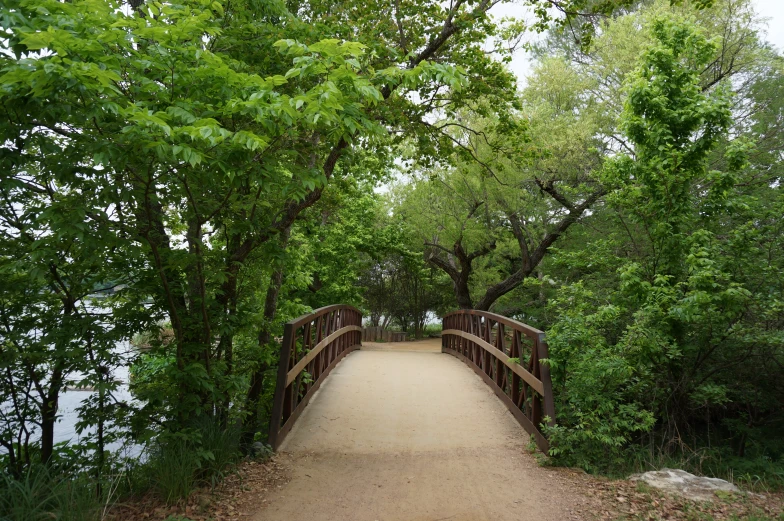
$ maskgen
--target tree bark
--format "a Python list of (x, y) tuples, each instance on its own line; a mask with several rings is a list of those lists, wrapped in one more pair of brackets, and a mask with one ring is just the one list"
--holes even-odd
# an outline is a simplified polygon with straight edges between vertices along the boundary
[[(251, 382), (245, 402), (245, 410), (249, 413), (244, 422), (241, 443), (245, 447), (249, 447), (252, 443), (259, 422), (260, 410), (260, 398), (263, 392), (266, 374), (270, 368), (269, 364), (262, 361), (251, 376)], [(277, 304), (283, 280), (284, 266), (280, 265), (271, 276), (269, 286), (265, 297), (264, 316), (264, 323), (258, 333), (258, 344), (261, 349), (272, 342), (272, 325), (276, 316)], [(290, 228), (285, 228), (281, 237), (281, 247), (286, 247), (290, 233)]]
[(61, 368), (57, 368), (53, 371), (47, 395), (41, 397), (42, 401), (40, 409), (41, 413), (41, 462), (47, 464), (51, 459), (53, 454), (54, 436), (54, 429), (56, 422), (59, 398), (59, 394), (62, 387), (63, 374)]

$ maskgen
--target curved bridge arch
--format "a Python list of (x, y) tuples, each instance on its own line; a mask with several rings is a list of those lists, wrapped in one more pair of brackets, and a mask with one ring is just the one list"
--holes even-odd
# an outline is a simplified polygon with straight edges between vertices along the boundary
[[(553, 425), (555, 418), (554, 405), (549, 367), (540, 360), (548, 358), (548, 348), (544, 338), (544, 332), (522, 323), (493, 313), (475, 310), (460, 310), (444, 315), (441, 351), (452, 355), (464, 361), (490, 386), (524, 429), (534, 436), (538, 447), (546, 452), (550, 445), (539, 428), (546, 416)], [(362, 313), (356, 307), (345, 305), (333, 305), (318, 309), (289, 322), (285, 326), (269, 431), (268, 441), (274, 449), (278, 448), (308, 403), (332, 370), (343, 357), (361, 347), (362, 333)]]
[(450, 354), (464, 361), (488, 384), (525, 430), (534, 436), (538, 447), (544, 452), (549, 451), (549, 444), (539, 428), (545, 416), (549, 418), (549, 424), (554, 424), (555, 414), (549, 366), (540, 361), (549, 357), (544, 332), (520, 322), (493, 313), (469, 309), (463, 309), (443, 316), (442, 343), (442, 352)]
[(362, 324), (362, 312), (353, 306), (337, 304), (320, 308), (285, 324), (272, 411), (269, 428), (268, 442), (274, 449), (278, 448), (309, 401), (331, 371), (343, 357), (361, 347)]

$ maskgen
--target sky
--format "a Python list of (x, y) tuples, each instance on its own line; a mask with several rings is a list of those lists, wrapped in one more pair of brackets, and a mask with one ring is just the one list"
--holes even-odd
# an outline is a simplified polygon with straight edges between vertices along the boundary
[[(766, 37), (767, 41), (774, 45), (780, 52), (784, 52), (784, 0), (753, 0), (757, 10), (761, 17), (767, 19), (767, 32)], [(531, 60), (529, 54), (522, 50), (517, 52), (513, 58), (511, 66), (512, 71), (516, 74), (519, 79), (523, 79), (530, 70), (531, 66)], [(521, 10), (521, 6), (512, 4), (501, 4), (494, 9), (493, 14), (496, 16), (519, 16)]]
[(771, 19), (768, 22), (768, 32), (767, 37), (768, 41), (777, 47), (779, 51), (784, 51), (784, 0), (754, 0), (758, 11), (763, 17)]

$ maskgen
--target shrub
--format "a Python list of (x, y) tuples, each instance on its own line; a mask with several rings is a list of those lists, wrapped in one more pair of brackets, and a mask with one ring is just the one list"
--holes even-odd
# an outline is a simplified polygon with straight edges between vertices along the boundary
[(239, 428), (233, 424), (223, 428), (219, 419), (205, 415), (194, 421), (191, 428), (176, 434), (165, 435), (153, 442), (149, 451), (149, 457), (144, 467), (147, 485), (163, 500), (170, 504), (186, 499), (198, 486), (205, 485), (215, 486), (241, 457), (239, 440), (240, 436)]
[(156, 441), (149, 453), (149, 458), (145, 468), (149, 480), (149, 484), (152, 489), (161, 499), (170, 504), (187, 498), (197, 486), (197, 474), (200, 462), (198, 454), (190, 443), (180, 438), (171, 438), (164, 441)]

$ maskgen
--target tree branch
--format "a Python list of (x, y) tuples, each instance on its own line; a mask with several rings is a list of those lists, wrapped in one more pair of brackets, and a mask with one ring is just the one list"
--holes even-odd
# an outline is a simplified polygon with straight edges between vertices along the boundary
[(530, 262), (524, 265), (517, 271), (502, 281), (488, 288), (484, 296), (476, 305), (476, 309), (487, 310), (497, 299), (516, 288), (525, 278), (529, 276), (542, 260), (550, 247), (566, 230), (582, 216), (584, 212), (606, 193), (605, 188), (601, 188), (588, 196), (584, 202), (574, 208), (556, 225), (554, 229), (547, 233), (544, 238), (530, 256)]

